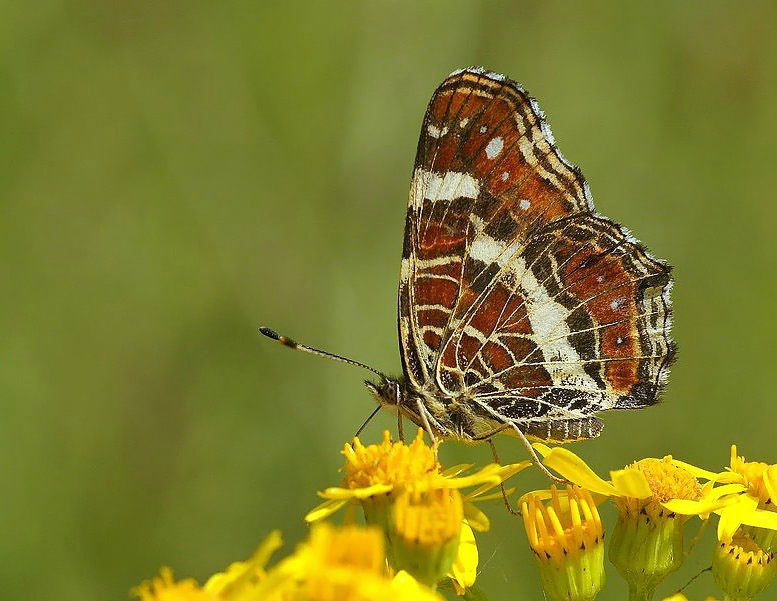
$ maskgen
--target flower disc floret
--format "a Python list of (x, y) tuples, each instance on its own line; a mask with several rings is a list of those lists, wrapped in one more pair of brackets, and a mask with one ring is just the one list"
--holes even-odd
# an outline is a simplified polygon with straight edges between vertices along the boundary
[(487, 498), (483, 494), (532, 464), (528, 461), (505, 465), (490, 464), (473, 473), (465, 473), (473, 466), (463, 465), (443, 470), (436, 457), (438, 444), (427, 446), (423, 439), (423, 430), (419, 428), (416, 438), (408, 445), (401, 441), (392, 441), (389, 432), (385, 430), (381, 443), (364, 446), (357, 436), (351, 444), (346, 444), (342, 452), (346, 459), (344, 467), (345, 475), (341, 486), (328, 488), (318, 494), (326, 500), (308, 513), (305, 518), (307, 522), (316, 522), (329, 516), (350, 503), (359, 503), (372, 517), (381, 516), (371, 522), (383, 526), (390, 492), (394, 497), (406, 489), (430, 490), (437, 488), (477, 488), (462, 495), (465, 505), (465, 516), (475, 529), (488, 529), (486, 517), (472, 508), (470, 501)]
[(354, 489), (366, 489), (374, 487), (392, 487), (406, 485), (419, 480), (430, 474), (439, 473), (440, 466), (437, 460), (437, 443), (431, 447), (425, 444), (421, 429), (411, 444), (407, 445), (400, 441), (392, 441), (388, 431), (384, 431), (381, 443), (364, 446), (358, 438), (354, 438), (353, 444), (346, 444), (342, 452), (346, 459), (344, 470), (346, 474), (343, 483), (343, 488)]
[(671, 456), (667, 456), (662, 459), (647, 458), (634, 462), (624, 469), (629, 470), (637, 470), (643, 475), (651, 491), (651, 496), (645, 499), (640, 499), (627, 496), (617, 496), (612, 499), (619, 511), (633, 515), (637, 515), (644, 510), (653, 517), (658, 517), (666, 513), (674, 513), (664, 508), (663, 504), (673, 500), (698, 501), (702, 495), (702, 488), (698, 481), (691, 473), (674, 463)]

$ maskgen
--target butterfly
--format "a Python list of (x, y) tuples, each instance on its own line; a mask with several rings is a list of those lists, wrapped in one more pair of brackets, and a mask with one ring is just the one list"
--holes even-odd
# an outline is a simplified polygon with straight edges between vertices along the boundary
[(453, 72), (434, 92), (424, 117), (410, 187), (406, 213), (398, 299), (398, 327), (403, 375), (396, 379), (358, 362), (302, 345), (265, 327), (259, 331), (291, 347), (348, 362), (373, 371), (379, 380), (364, 382), (381, 407), (391, 408), (434, 436), (469, 441), (486, 440), (503, 431), (527, 440), (566, 442), (599, 436), (604, 425), (594, 414), (611, 409), (636, 409), (656, 404), (676, 351), (671, 337), (670, 266), (654, 257), (622, 226), (595, 213), (587, 181), (560, 153), (537, 102), (516, 82), (478, 66)]

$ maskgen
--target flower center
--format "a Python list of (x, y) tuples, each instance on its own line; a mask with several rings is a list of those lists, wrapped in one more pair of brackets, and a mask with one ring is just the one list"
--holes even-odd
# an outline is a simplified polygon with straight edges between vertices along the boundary
[(662, 459), (647, 458), (636, 462), (630, 466), (640, 470), (645, 477), (653, 494), (653, 499), (658, 502), (664, 502), (675, 499), (698, 500), (701, 496), (701, 487), (696, 478), (686, 470), (673, 464), (671, 456), (667, 456)]
[(378, 484), (393, 485), (406, 485), (414, 482), (431, 473), (437, 473), (441, 470), (436, 458), (436, 447), (428, 447), (423, 440), (423, 431), (419, 429), (416, 439), (408, 446), (401, 442), (392, 442), (388, 431), (384, 431), (382, 443), (364, 446), (357, 437), (353, 441), (353, 445), (346, 444), (343, 450), (346, 461), (344, 468), (346, 473), (342, 487), (350, 489), (365, 488)]

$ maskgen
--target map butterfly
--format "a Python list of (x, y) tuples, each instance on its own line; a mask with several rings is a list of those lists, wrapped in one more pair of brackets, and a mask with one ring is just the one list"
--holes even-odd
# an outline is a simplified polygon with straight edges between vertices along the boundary
[(398, 324), (403, 376), (394, 379), (361, 363), (305, 346), (264, 327), (259, 331), (291, 347), (355, 364), (377, 373), (379, 381), (365, 383), (378, 402), (426, 429), (429, 435), (468, 441), (489, 439), (501, 430), (526, 439), (566, 442), (599, 436), (604, 424), (593, 414), (603, 410), (640, 408), (656, 404), (676, 348), (670, 337), (670, 266), (652, 257), (625, 228), (595, 213), (590, 192), (582, 173), (561, 155), (536, 101), (517, 83), (479, 66), (453, 72), (434, 92), (423, 120), (407, 205), (399, 289)]

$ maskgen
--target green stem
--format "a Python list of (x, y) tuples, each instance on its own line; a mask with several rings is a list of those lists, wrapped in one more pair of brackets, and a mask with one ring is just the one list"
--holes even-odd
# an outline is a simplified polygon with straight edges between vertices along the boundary
[(655, 589), (650, 590), (646, 588), (638, 587), (634, 586), (633, 584), (629, 584), (629, 601), (652, 601), (654, 594)]

